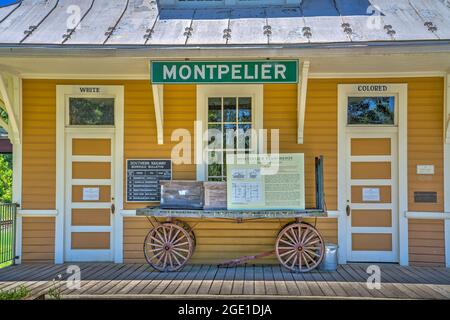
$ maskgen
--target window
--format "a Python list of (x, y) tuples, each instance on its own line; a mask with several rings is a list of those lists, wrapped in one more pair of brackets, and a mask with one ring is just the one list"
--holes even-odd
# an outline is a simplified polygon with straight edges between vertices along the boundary
[(348, 97), (347, 114), (347, 125), (395, 125), (395, 97), (389, 96), (390, 97), (378, 96), (373, 97)]
[(207, 116), (208, 124), (208, 144), (207, 148), (208, 156), (207, 181), (226, 181), (226, 153), (248, 153), (252, 152), (252, 132), (253, 124), (252, 97), (208, 97), (208, 104)]
[(69, 125), (78, 126), (114, 126), (114, 98), (85, 98), (71, 97), (69, 100)]

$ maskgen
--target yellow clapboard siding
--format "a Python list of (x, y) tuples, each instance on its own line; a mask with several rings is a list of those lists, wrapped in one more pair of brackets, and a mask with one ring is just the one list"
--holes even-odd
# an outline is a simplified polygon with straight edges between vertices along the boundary
[(443, 266), (445, 263), (445, 255), (444, 222), (440, 220), (409, 219), (408, 222), (409, 226), (408, 230), (409, 244), (409, 260), (411, 265), (417, 265), (417, 266), (429, 264)]
[(53, 263), (54, 259), (55, 243), (55, 218), (51, 217), (22, 217), (22, 263)]

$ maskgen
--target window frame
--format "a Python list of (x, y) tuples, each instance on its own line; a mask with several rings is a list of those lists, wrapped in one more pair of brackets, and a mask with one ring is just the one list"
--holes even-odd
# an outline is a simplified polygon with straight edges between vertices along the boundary
[[(116, 124), (117, 112), (117, 100), (115, 95), (102, 93), (84, 93), (82, 94), (70, 94), (65, 96), (65, 127), (68, 128), (115, 128)], [(113, 111), (114, 117), (114, 125), (70, 125), (70, 99), (72, 98), (108, 98), (112, 98), (114, 101)]]
[[(385, 92), (381, 93), (373, 92), (362, 93), (358, 92), (359, 93), (348, 93), (345, 97), (346, 101), (345, 106), (345, 123), (346, 127), (351, 128), (357, 128), (372, 127), (379, 128), (388, 127), (386, 128), (393, 127), (398, 127), (399, 103), (399, 97), (398, 93), (392, 92)], [(349, 98), (371, 98), (374, 97), (394, 97), (394, 124), (349, 124), (348, 119), (348, 106)]]
[[(219, 125), (224, 131), (226, 125), (235, 125), (238, 131), (240, 125), (250, 125), (250, 129), (254, 129), (255, 121), (255, 105), (253, 97), (248, 95), (230, 96), (208, 96), (207, 107), (206, 105), (207, 130), (209, 130), (210, 125)], [(257, 149), (257, 141), (250, 140), (250, 144), (248, 149), (240, 149), (238, 139), (236, 142), (235, 148), (231, 149), (224, 145), (224, 136), (227, 133), (223, 131), (221, 133), (221, 141), (222, 147), (218, 149), (206, 149), (208, 154), (214, 152), (222, 153), (222, 166), (223, 166), (226, 158), (226, 154), (232, 151), (243, 152), (247, 151), (251, 154), (255, 153)], [(249, 98), (251, 102), (251, 117), (250, 121), (239, 122), (239, 98)], [(209, 99), (221, 99), (221, 121), (217, 122), (209, 122)], [(236, 103), (235, 107), (236, 113), (236, 117), (234, 122), (225, 121), (224, 117), (225, 105), (224, 98), (233, 98)], [(205, 181), (215, 181), (217, 180), (209, 180), (209, 164), (208, 162), (207, 167)], [(222, 176), (212, 176), (216, 179), (220, 178), (222, 179), (226, 177), (226, 171), (225, 173), (222, 167)], [(206, 144), (206, 148), (209, 144), (209, 140)], [(208, 141), (209, 139), (209, 133), (208, 135)]]
[[(209, 141), (204, 141), (204, 134), (208, 128), (208, 98), (221, 97), (232, 97), (236, 98), (243, 97), (250, 97), (252, 100), (252, 129), (259, 130), (263, 128), (263, 84), (237, 85), (221, 85), (197, 85), (197, 121), (195, 139), (195, 156), (197, 176), (197, 181), (207, 181), (208, 175), (208, 166), (204, 158), (204, 151)], [(260, 139), (256, 141), (251, 141), (252, 145), (250, 149), (253, 153), (257, 153), (265, 149), (265, 142)]]

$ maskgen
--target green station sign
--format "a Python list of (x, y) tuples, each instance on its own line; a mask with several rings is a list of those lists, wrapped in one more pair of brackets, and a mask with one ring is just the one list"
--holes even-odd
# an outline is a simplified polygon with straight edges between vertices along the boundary
[(298, 83), (298, 60), (260, 60), (256, 61), (151, 61), (151, 80), (153, 84), (221, 84), (225, 83), (229, 84), (272, 83)]

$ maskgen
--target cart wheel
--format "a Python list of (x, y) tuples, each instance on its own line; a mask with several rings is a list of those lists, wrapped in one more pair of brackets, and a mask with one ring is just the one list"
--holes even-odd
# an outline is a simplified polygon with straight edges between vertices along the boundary
[(294, 223), (286, 226), (279, 234), (276, 240), (276, 254), (279, 261), (283, 266), (294, 272), (307, 272), (316, 268), (321, 262), (323, 258), (325, 248), (323, 239), (317, 229), (310, 225), (305, 223)]
[(193, 242), (193, 246), (192, 255), (194, 251), (196, 246), (196, 238), (194, 233), (192, 229), (189, 225), (189, 224), (185, 222), (180, 220), (177, 220), (173, 222), (182, 227), (187, 231), (191, 238)]
[(145, 239), (144, 246), (144, 254), (147, 261), (152, 267), (160, 271), (175, 271), (179, 270), (187, 263), (193, 252), (193, 240), (187, 231), (182, 227), (174, 223), (163, 223), (150, 230)]

